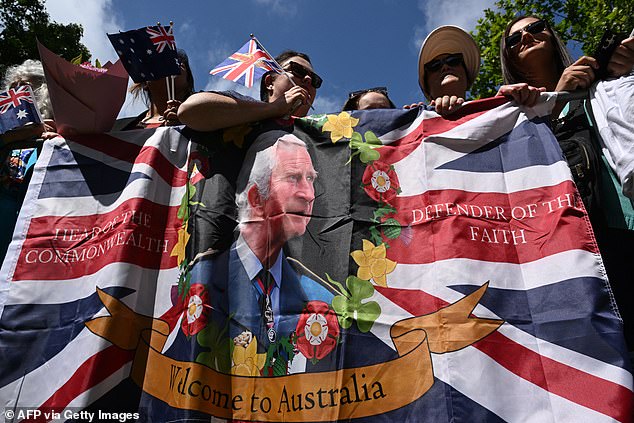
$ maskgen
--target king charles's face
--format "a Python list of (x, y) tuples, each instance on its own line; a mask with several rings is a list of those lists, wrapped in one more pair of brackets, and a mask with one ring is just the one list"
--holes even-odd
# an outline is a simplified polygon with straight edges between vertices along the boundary
[(312, 212), (313, 202), (315, 198), (314, 189), (314, 182), (317, 175), (313, 167), (310, 156), (305, 148), (293, 145), (289, 146), (284, 145), (277, 148), (277, 162), (271, 173), (269, 198), (262, 200), (263, 218), (268, 220), (272, 235), (280, 240), (287, 241), (292, 238), (304, 234)]

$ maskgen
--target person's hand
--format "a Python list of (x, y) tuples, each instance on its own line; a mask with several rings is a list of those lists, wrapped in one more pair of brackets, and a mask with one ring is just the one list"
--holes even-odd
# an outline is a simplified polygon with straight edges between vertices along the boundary
[(419, 103), (414, 103), (407, 105), (407, 104), (402, 106), (403, 109), (412, 109), (420, 106), (424, 106), (424, 102), (417, 102)]
[(573, 91), (577, 89), (584, 89), (589, 87), (595, 80), (595, 72), (599, 67), (599, 63), (593, 57), (583, 56), (565, 69), (560, 78), (556, 87), (555, 91)]
[(292, 115), (294, 111), (302, 105), (306, 105), (311, 104), (311, 97), (308, 91), (304, 88), (300, 86), (294, 86), (284, 93), (284, 96), (281, 96), (272, 103), (274, 107), (278, 110), (279, 116), (288, 116)]
[(459, 97), (455, 96), (449, 96), (445, 95), (447, 96), (439, 97), (431, 102), (431, 106), (435, 106), (435, 111), (442, 116), (448, 115), (454, 112), (460, 108), (464, 102), (464, 98)]
[(50, 119), (45, 119), (43, 120), (44, 126), (44, 131), (47, 132), (56, 132), (57, 130), (56, 124), (54, 120)]
[(634, 65), (634, 37), (629, 37), (621, 42), (621, 44), (614, 50), (607, 67), (608, 76), (613, 77), (619, 77), (627, 74), (631, 72)]
[(41, 139), (47, 140), (52, 139), (58, 136), (56, 125), (55, 121), (51, 119), (45, 119), (43, 120), (44, 126), (44, 130), (40, 136)]
[(530, 107), (534, 106), (537, 102), (541, 92), (547, 90), (543, 87), (537, 88), (524, 83), (518, 83), (516, 84), (502, 85), (495, 96), (503, 96), (510, 97), (518, 103), (518, 104)]
[(55, 138), (59, 136), (59, 134), (53, 131), (44, 131), (39, 137), (45, 140), (49, 140)]
[(168, 100), (167, 103), (167, 107), (163, 114), (164, 121), (166, 126), (171, 126), (180, 125), (181, 123), (179, 120), (177, 115), (178, 109), (183, 102), (176, 100)]

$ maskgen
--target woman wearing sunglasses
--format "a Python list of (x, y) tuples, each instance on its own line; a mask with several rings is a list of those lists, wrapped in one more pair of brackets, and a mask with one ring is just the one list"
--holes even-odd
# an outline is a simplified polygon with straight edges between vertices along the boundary
[[(563, 42), (556, 34), (547, 21), (533, 16), (519, 16), (508, 24), (501, 40), (501, 61), (503, 76), (505, 84), (525, 83), (544, 88), (549, 91), (569, 91), (588, 88), (595, 80), (595, 72), (600, 66), (594, 57), (583, 56), (573, 63), (571, 58)], [(634, 37), (630, 37), (622, 42), (612, 55), (607, 67), (607, 76), (616, 77), (623, 76), (631, 71), (634, 64)]]
[(292, 115), (302, 117), (307, 115), (315, 98), (317, 89), (322, 85), (322, 79), (314, 71), (309, 58), (306, 54), (290, 50), (282, 53), (275, 58), (285, 72), (281, 75), (271, 71), (264, 75), (261, 80), (260, 93), (261, 102), (233, 91), (215, 92), (202, 92), (194, 94), (178, 108), (178, 119), (191, 128), (198, 131), (211, 131), (248, 123)]
[[(419, 84), (425, 96), (430, 102), (430, 108), (441, 115), (446, 115), (455, 111), (464, 103), (467, 92), (477, 76), (480, 68), (480, 52), (472, 36), (460, 27), (448, 25), (434, 29), (426, 38), (422, 44), (419, 56)], [(502, 86), (497, 94), (509, 96), (521, 104), (532, 106), (538, 97), (540, 90), (524, 84)], [(405, 108), (418, 106), (414, 104)]]
[[(588, 210), (607, 273), (624, 321), (624, 332), (630, 351), (634, 350), (634, 337), (632, 325), (634, 309), (628, 289), (631, 283), (634, 266), (630, 256), (634, 246), (634, 211), (629, 200), (622, 195), (622, 189), (603, 155), (597, 139), (585, 110), (587, 104), (582, 100), (574, 100), (568, 103), (558, 102), (552, 113), (552, 128), (566, 157), (574, 180)], [(508, 84), (522, 83), (544, 88), (548, 91), (571, 91), (588, 88), (595, 81), (598, 62), (592, 57), (584, 56), (573, 62), (564, 44), (547, 21), (533, 16), (519, 16), (508, 24), (501, 40), (500, 53), (504, 82)], [(607, 75), (617, 77), (630, 72), (634, 63), (634, 38), (630, 37), (622, 42), (612, 55), (607, 67)], [(571, 145), (580, 145), (584, 148), (577, 154)], [(575, 156), (585, 159), (575, 165)]]

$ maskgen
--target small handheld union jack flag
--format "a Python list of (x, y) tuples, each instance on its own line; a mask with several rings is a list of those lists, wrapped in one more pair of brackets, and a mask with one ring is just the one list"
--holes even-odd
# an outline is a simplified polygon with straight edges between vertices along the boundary
[(254, 82), (260, 78), (267, 72), (273, 70), (278, 72), (282, 72), (281, 67), (255, 39), (251, 39), (235, 53), (211, 70), (209, 74), (217, 75), (229, 80), (242, 84), (249, 88), (253, 86)]
[(41, 117), (33, 96), (32, 88), (28, 85), (23, 85), (0, 93), (0, 133), (4, 133), (10, 130), (19, 128), (29, 123), (41, 123)]
[(175, 40), (172, 26), (167, 27), (158, 25), (107, 35), (120, 58), (125, 68), (134, 82), (139, 82), (157, 80), (167, 76), (180, 74), (180, 68), (178, 60)]
[(173, 33), (173, 27), (156, 26), (154, 27), (147, 27), (146, 30), (147, 33), (150, 37), (150, 39), (155, 46), (158, 53), (162, 53), (166, 46), (174, 51), (176, 48), (175, 39)]

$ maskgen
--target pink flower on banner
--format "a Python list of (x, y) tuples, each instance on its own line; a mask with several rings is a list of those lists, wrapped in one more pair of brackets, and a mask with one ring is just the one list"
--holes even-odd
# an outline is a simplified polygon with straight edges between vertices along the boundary
[(315, 361), (321, 359), (333, 350), (337, 342), (340, 330), (336, 313), (331, 309), (327, 303), (320, 301), (310, 301), (304, 309), (296, 327), (297, 341), (297, 347), (302, 354), (308, 359)]
[(208, 158), (204, 155), (197, 152), (192, 152), (190, 156), (189, 162), (190, 178), (190, 183), (194, 184), (198, 182), (206, 177), (209, 170), (209, 163)]
[(181, 326), (184, 334), (188, 336), (193, 336), (202, 330), (207, 325), (209, 304), (208, 292), (203, 284), (197, 283), (191, 285), (189, 292), (183, 304), (185, 308), (183, 314)]
[(389, 203), (401, 191), (397, 175), (393, 166), (377, 161), (375, 161), (366, 167), (362, 180), (363, 187), (368, 195), (375, 201), (380, 202)]
[(99, 68), (95, 66), (94, 66), (88, 61), (81, 63), (79, 66), (85, 69), (86, 69), (101, 73), (107, 73), (108, 69), (103, 67)]

